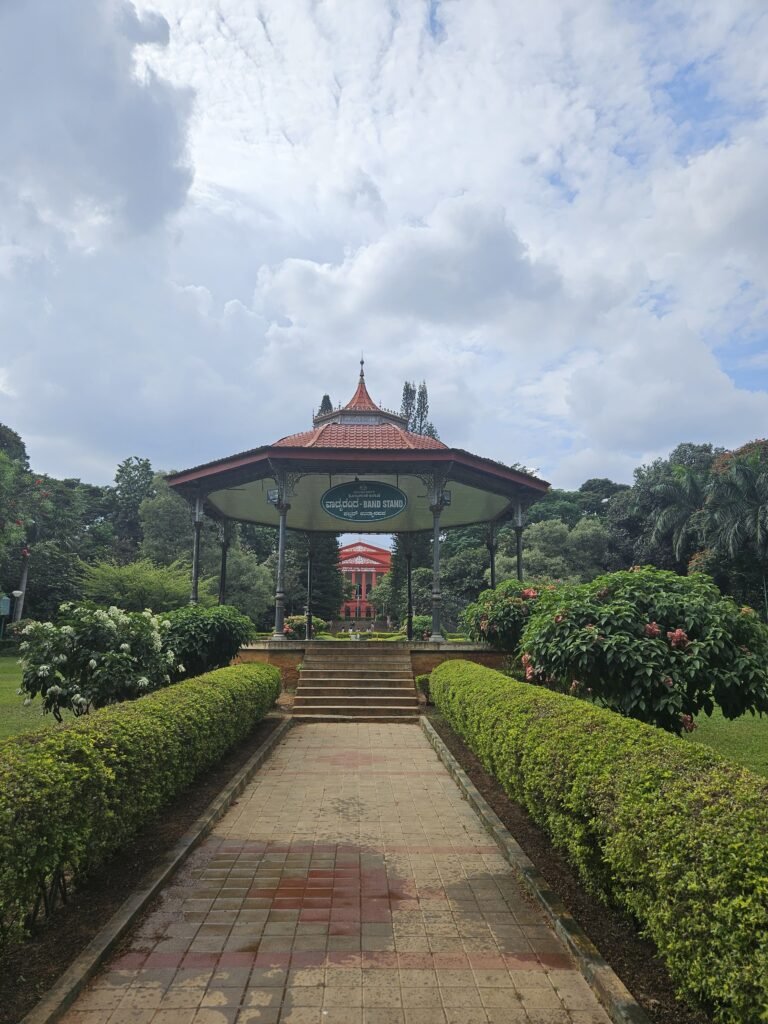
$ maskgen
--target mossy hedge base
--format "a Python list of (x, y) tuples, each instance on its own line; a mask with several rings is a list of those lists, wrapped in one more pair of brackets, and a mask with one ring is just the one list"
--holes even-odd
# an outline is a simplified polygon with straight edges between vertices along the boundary
[(280, 691), (279, 671), (272, 666), (249, 664), (217, 670), (139, 699), (103, 709), (53, 732), (30, 732), (0, 743), (0, 946), (22, 938), (38, 905), (66, 880), (83, 878), (100, 865), (200, 774), (220, 760), (229, 748), (243, 740), (274, 703)]
[(465, 661), (444, 662), (430, 676), (431, 699), (512, 799), (520, 803), (566, 853), (587, 888), (632, 914), (656, 945), (681, 993), (705, 1006), (721, 1024), (759, 1024), (768, 1010), (768, 783), (708, 750), (580, 700), (512, 680), (497, 672)]

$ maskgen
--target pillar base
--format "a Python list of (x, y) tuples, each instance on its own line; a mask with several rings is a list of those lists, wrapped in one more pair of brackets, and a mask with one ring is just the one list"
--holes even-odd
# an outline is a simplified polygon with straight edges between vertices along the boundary
[(284, 633), (273, 633), (270, 639), (272, 641), (286, 642), (286, 638)]
[(444, 637), (438, 633), (437, 634), (433, 633), (430, 637), (429, 642), (442, 643), (446, 642)]

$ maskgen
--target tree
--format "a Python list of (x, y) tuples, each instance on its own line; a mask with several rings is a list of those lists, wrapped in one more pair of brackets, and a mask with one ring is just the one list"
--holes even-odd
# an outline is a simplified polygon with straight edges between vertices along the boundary
[(724, 472), (713, 473), (706, 505), (706, 535), (712, 547), (733, 562), (736, 571), (747, 572), (751, 561), (753, 575), (759, 580), (764, 616), (768, 621), (768, 588), (766, 577), (768, 570), (768, 464), (761, 459), (759, 452), (754, 451), (744, 456), (730, 460)]
[(142, 538), (142, 532), (139, 513), (142, 502), (155, 494), (155, 476), (149, 460), (133, 456), (124, 460), (118, 465), (115, 476), (115, 501), (114, 520), (117, 542), (117, 554), (121, 561), (129, 561), (137, 555)]
[(568, 579), (572, 577), (573, 567), (567, 553), (569, 533), (569, 528), (563, 521), (551, 520), (534, 524), (526, 528), (523, 536), (525, 577), (547, 577), (555, 579)]
[(24, 442), (19, 434), (4, 424), (0, 423), (0, 452), (7, 456), (11, 460), (18, 463), (25, 469), (29, 469), (29, 460)]
[(406, 429), (410, 431), (413, 423), (416, 401), (416, 390), (415, 386), (412, 382), (405, 380), (403, 387), (400, 414), (406, 421)]
[(81, 593), (81, 579), (82, 563), (75, 552), (52, 540), (43, 540), (31, 546), (29, 560), (29, 569), (24, 604), (24, 618), (52, 620), (57, 618), (60, 605), (64, 602), (77, 600)]
[[(140, 559), (124, 565), (113, 562), (102, 562), (82, 567), (82, 591), (84, 596), (100, 606), (109, 607), (114, 605), (127, 611), (142, 611), (148, 608), (154, 612), (169, 611), (187, 606), (189, 600), (190, 582), (188, 567), (180, 562), (165, 566), (157, 566), (147, 559)], [(215, 580), (202, 580), (200, 589), (202, 603), (212, 603)]]
[(322, 415), (333, 412), (333, 408), (329, 394), (324, 394), (322, 398), (320, 406), (318, 411), (318, 415)]
[[(307, 571), (309, 544), (313, 545), (312, 590), (312, 611), (317, 613), (321, 618), (330, 619), (337, 617), (344, 598), (343, 579), (339, 565), (338, 552), (338, 536), (330, 534), (309, 534), (299, 531), (289, 531), (287, 536), (285, 584), (286, 608), (289, 614), (303, 614), (307, 601)], [(276, 568), (276, 555), (272, 554), (267, 564), (273, 573)]]
[(368, 599), (375, 609), (377, 617), (393, 618), (397, 619), (399, 615), (397, 608), (396, 596), (393, 586), (393, 575), (389, 570), (368, 593)]
[(604, 518), (607, 512), (607, 506), (611, 498), (616, 494), (630, 489), (629, 485), (616, 483), (607, 478), (591, 478), (583, 483), (579, 488), (577, 493), (579, 502), (584, 514), (592, 515)]
[(403, 387), (400, 415), (406, 420), (406, 428), (409, 432), (437, 438), (438, 434), (434, 426), (428, 419), (429, 405), (428, 392), (426, 382), (422, 381), (417, 388), (415, 384), (409, 381), (405, 381)]
[(529, 525), (552, 520), (560, 521), (571, 527), (575, 525), (583, 515), (583, 508), (581, 497), (578, 493), (555, 488), (552, 488), (539, 500), (531, 507), (527, 514), (527, 521)]
[[(153, 480), (150, 495), (144, 497), (139, 506), (138, 516), (141, 539), (139, 547), (140, 556), (160, 565), (191, 561), (194, 531), (191, 510), (187, 501), (169, 487), (163, 475), (158, 473)], [(205, 559), (204, 572), (213, 575), (214, 569), (210, 554), (218, 548), (215, 524), (206, 518), (203, 527), (203, 536), (201, 540), (201, 552)]]
[(672, 468), (672, 475), (657, 485), (655, 489), (660, 505), (654, 518), (651, 539), (655, 543), (670, 542), (676, 559), (687, 565), (693, 553), (703, 546), (703, 508), (706, 497), (708, 481), (707, 474), (695, 465), (674, 464)]

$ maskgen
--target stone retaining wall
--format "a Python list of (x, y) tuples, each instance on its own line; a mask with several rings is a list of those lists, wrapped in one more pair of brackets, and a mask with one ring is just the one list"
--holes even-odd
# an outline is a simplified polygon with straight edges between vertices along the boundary
[(462, 659), (496, 669), (502, 669), (509, 654), (492, 650), (487, 645), (470, 643), (462, 644), (453, 643), (435, 644), (428, 641), (419, 641), (398, 643), (369, 641), (316, 641), (308, 645), (303, 641), (285, 641), (267, 641), (242, 647), (234, 662), (256, 662), (274, 665), (281, 671), (283, 689), (294, 689), (299, 680), (298, 666), (302, 663), (307, 647), (331, 651), (336, 646), (342, 646), (345, 651), (353, 644), (375, 645), (381, 653), (409, 650), (414, 676), (426, 674), (446, 660)]

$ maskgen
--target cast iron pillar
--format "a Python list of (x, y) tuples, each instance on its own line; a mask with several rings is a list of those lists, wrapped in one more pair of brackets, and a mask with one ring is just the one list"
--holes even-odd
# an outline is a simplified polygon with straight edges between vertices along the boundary
[(312, 578), (314, 547), (313, 540), (310, 534), (307, 534), (308, 547), (307, 552), (307, 594), (306, 615), (305, 636), (306, 640), (312, 640)]
[(517, 577), (519, 581), (523, 581), (523, 574), (522, 535), (523, 533), (522, 508), (519, 502), (516, 507), (514, 531), (515, 532), (516, 548)]
[(496, 548), (497, 550), (495, 524), (489, 524), (488, 533), (486, 544), (489, 553), (490, 573), (490, 585), (491, 589), (496, 589)]
[(226, 604), (227, 565), (228, 552), (231, 541), (231, 523), (228, 521), (220, 525), (218, 530), (221, 549), (221, 556), (218, 599), (218, 605)]
[(442, 491), (435, 490), (434, 501), (430, 506), (433, 516), (433, 577), (432, 600), (432, 633), (430, 638), (431, 642), (444, 642), (444, 638), (441, 634), (441, 605), (440, 570), (440, 515), (445, 503)]
[(193, 546), (192, 575), (191, 591), (189, 605), (198, 605), (198, 598), (200, 567), (200, 553), (201, 533), (203, 518), (203, 499), (198, 495), (195, 499), (193, 514), (194, 537)]
[(284, 625), (285, 613), (285, 553), (286, 543), (287, 513), (291, 505), (281, 499), (277, 506), (279, 514), (278, 555), (277, 575), (275, 601), (275, 624), (272, 640), (285, 641)]
[(413, 641), (413, 603), (412, 580), (412, 553), (409, 549), (405, 554), (407, 574), (407, 641)]

